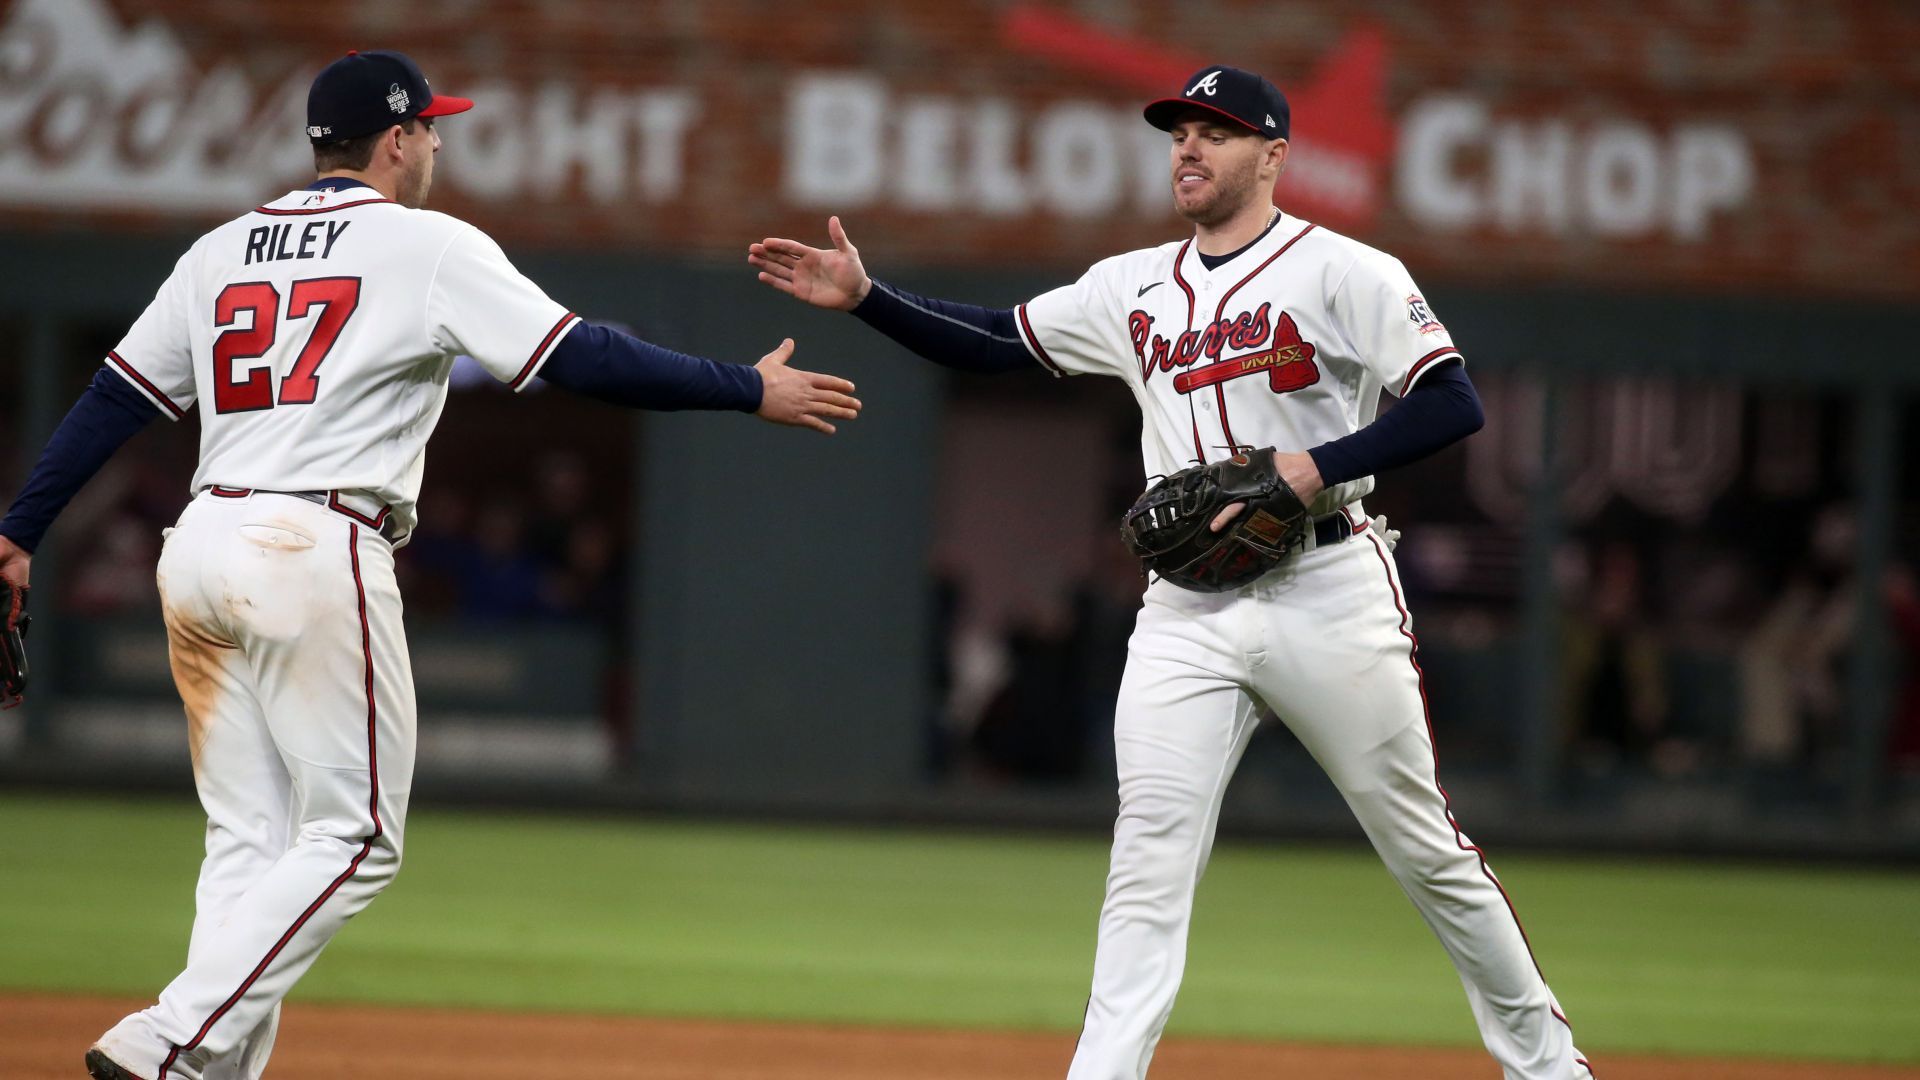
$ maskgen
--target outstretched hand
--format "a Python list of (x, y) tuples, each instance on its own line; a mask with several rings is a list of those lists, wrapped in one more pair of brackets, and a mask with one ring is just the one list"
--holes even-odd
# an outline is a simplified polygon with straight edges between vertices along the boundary
[(793, 240), (770, 237), (749, 246), (748, 262), (759, 271), (757, 279), (786, 294), (818, 307), (849, 311), (866, 297), (871, 285), (856, 248), (852, 245), (837, 216), (828, 218), (828, 231), (833, 247), (828, 249), (815, 248)]
[(855, 384), (839, 377), (792, 368), (787, 365), (795, 346), (792, 338), (787, 338), (774, 350), (763, 357), (755, 366), (763, 385), (762, 402), (755, 414), (771, 423), (812, 428), (831, 435), (837, 430), (826, 418), (849, 420), (857, 418), (863, 403), (851, 396)]

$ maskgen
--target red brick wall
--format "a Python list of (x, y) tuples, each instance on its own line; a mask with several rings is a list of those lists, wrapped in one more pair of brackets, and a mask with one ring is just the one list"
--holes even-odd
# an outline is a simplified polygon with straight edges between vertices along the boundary
[[(254, 0), (14, 0), (0, 17), (0, 228), (83, 222), (124, 229), (213, 220), (301, 179), (300, 105), (309, 73), (347, 47), (398, 47), (419, 58), (437, 87), (482, 99), (475, 115), (447, 120), (435, 206), (474, 220), (511, 245), (604, 246), (728, 260), (765, 233), (820, 237), (827, 204), (839, 209), (873, 261), (1083, 264), (1105, 254), (1178, 237), (1185, 229), (1148, 185), (1157, 160), (1128, 114), (1202, 62), (1229, 61), (1265, 71), (1294, 99), (1294, 163), (1279, 189), (1282, 205), (1400, 255), (1422, 279), (1572, 283), (1629, 288), (1779, 289), (1894, 298), (1920, 297), (1920, 8), (1897, 0), (1757, 4), (1643, 0), (1584, 14), (1536, 0), (1429, 0), (1358, 5), (1337, 0), (1126, 0), (1087, 7), (992, 0), (707, 0), (703, 4), (509, 0), (329, 6)], [(630, 111), (684, 92), (692, 120), (652, 148), (680, 170), (678, 183), (641, 184), (643, 138), (600, 176), (551, 169), (546, 145), (568, 125), (503, 115), (501, 87), (585, 102), (608, 90)], [(882, 160), (872, 195), (797, 196), (796, 87), (811, 76), (867, 75), (883, 97)], [(218, 137), (163, 139), (143, 157), (125, 150), (133, 90), (98, 88), (143, 63), (129, 57), (139, 34), (176, 44), (180, 57), (147, 64), (201, 116), (287, 90), (273, 114), (230, 125), (262, 135), (258, 159), (224, 160)], [(1072, 160), (1043, 175), (1040, 129), (1070, 131), (1077, 101), (1107, 110), (1085, 160), (1126, 161), (1123, 180), (1078, 200)], [(1017, 150), (996, 167), (1024, 209), (994, 211), (974, 177), (989, 156), (966, 140), (981, 104), (1011, 111)], [(957, 127), (916, 174), (902, 158), (909, 98), (926, 98)], [(1545, 179), (1518, 201), (1498, 198), (1501, 177)], [(194, 175), (228, 185), (195, 200), (179, 195)], [(170, 162), (175, 181), (138, 180), (156, 156)], [(1442, 116), (1469, 117), (1466, 135), (1433, 134)], [(88, 18), (109, 28), (108, 46), (84, 36)], [(872, 144), (857, 138), (844, 158), (850, 171)]]

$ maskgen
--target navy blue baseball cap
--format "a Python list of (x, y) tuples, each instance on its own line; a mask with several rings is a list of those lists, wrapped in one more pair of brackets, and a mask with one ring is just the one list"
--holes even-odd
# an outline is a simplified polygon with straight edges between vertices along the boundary
[(1144, 118), (1157, 129), (1170, 130), (1182, 113), (1189, 109), (1197, 108), (1218, 114), (1271, 140), (1290, 138), (1290, 106), (1281, 91), (1265, 78), (1255, 73), (1228, 66), (1212, 66), (1201, 69), (1188, 78), (1180, 95), (1157, 100), (1144, 107)]
[(392, 51), (377, 50), (364, 52), (351, 51), (322, 70), (312, 83), (309, 94), (307, 135), (315, 146), (373, 134), (416, 117), (438, 117), (467, 111), (474, 104), (470, 99), (434, 94), (419, 67), (406, 55)]

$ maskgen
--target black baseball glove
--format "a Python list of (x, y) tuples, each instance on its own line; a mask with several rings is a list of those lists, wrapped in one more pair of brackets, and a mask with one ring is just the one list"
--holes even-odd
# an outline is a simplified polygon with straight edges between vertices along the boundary
[(28, 664), (23, 637), (31, 621), (26, 611), (29, 589), (0, 579), (0, 616), (4, 616), (4, 625), (0, 627), (0, 709), (10, 709), (20, 704), (24, 697), (28, 679)]
[[(1242, 451), (1225, 460), (1195, 466), (1163, 478), (1148, 488), (1123, 518), (1121, 534), (1128, 547), (1142, 562), (1144, 570), (1190, 590), (1208, 593), (1226, 592), (1259, 578), (1300, 545), (1310, 521), (1305, 506), (1277, 471), (1274, 448)], [(1219, 513), (1236, 502), (1247, 507), (1217, 534), (1209, 527)]]

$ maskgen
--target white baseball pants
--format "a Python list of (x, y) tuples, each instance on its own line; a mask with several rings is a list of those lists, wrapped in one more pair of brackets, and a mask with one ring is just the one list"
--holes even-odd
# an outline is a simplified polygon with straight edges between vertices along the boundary
[(1265, 705), (1285, 722), (1337, 786), (1390, 871), (1453, 959), (1485, 1043), (1509, 1080), (1566, 1080), (1590, 1075), (1500, 883), (1456, 822), (1438, 778), (1409, 614), (1388, 546), (1370, 527), (1344, 543), (1307, 551), (1251, 586), (1210, 596), (1158, 581), (1149, 587), (1132, 637), (1114, 725), (1120, 800), (1089, 1004), (1068, 1080), (1142, 1080), (1182, 982), (1195, 889), (1208, 861), (1223, 795)]
[(196, 785), (208, 819), (187, 967), (160, 993), (157, 1005), (129, 1016), (100, 1039), (101, 1049), (144, 1080), (253, 1080), (261, 1075), (271, 1049), (281, 1000), (347, 920), (370, 902), (397, 873), (415, 753), (415, 702), (390, 545), (378, 534), (317, 504), (271, 492), (226, 498), (207, 493), (190, 504), (165, 542), (158, 571), (173, 674), (185, 706)]

